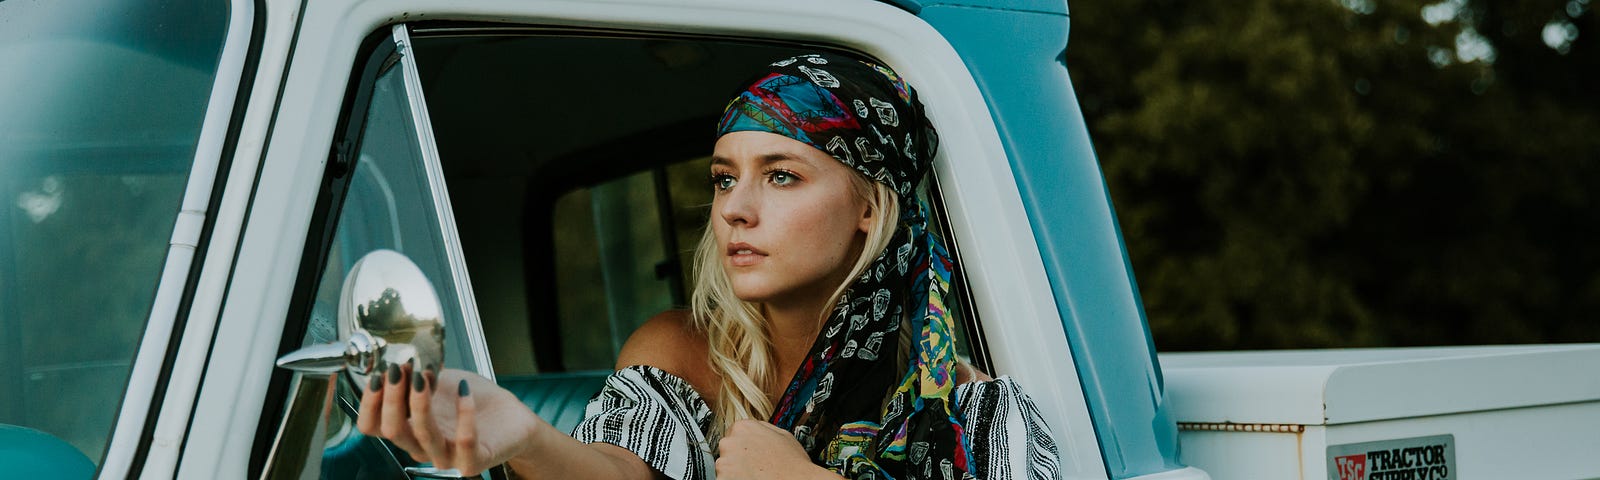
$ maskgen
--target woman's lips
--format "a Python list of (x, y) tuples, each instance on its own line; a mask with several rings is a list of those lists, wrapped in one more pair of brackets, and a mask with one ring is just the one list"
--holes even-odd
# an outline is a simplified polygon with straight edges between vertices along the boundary
[(729, 258), (730, 265), (737, 267), (751, 266), (759, 263), (768, 255), (764, 251), (754, 247), (746, 243), (741, 242), (729, 244), (726, 251)]

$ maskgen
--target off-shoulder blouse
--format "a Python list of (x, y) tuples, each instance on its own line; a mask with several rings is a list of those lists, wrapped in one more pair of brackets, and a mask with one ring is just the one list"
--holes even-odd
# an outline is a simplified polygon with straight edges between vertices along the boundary
[[(646, 366), (634, 366), (617, 371), (606, 380), (603, 390), (587, 404), (584, 418), (572, 433), (575, 438), (586, 443), (602, 442), (619, 446), (637, 454), (645, 463), (668, 477), (678, 480), (714, 479), (714, 458), (707, 437), (713, 418), (712, 410), (687, 381), (657, 368)], [(967, 383), (956, 386), (955, 395), (965, 433), (970, 437), (976, 478), (995, 480), (1022, 479), (1038, 480), (1058, 478), (1059, 460), (1054, 441), (1035, 404), (1008, 376), (992, 380)]]

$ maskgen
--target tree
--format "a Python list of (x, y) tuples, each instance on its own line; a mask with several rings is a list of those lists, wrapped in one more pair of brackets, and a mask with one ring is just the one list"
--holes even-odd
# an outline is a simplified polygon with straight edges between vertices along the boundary
[(1066, 56), (1112, 193), (1157, 343), (1163, 350), (1600, 341), (1600, 254), (1591, 249), (1600, 221), (1591, 187), (1600, 181), (1600, 103), (1596, 15), (1585, 0), (1532, 5), (1476, 0), (1374, 2), (1370, 0), (1080, 1), (1072, 2), (1073, 33)]

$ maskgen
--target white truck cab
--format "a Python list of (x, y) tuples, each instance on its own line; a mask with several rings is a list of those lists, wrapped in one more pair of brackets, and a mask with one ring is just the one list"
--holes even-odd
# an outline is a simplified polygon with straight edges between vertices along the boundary
[[(348, 354), (358, 366), (379, 353), (352, 306), (400, 299), (437, 345), (385, 338), (386, 348), (434, 349), (444, 366), (475, 371), (517, 393), (541, 417), (570, 430), (631, 331), (655, 312), (685, 304), (685, 253), (705, 221), (707, 155), (725, 94), (758, 64), (800, 51), (847, 51), (881, 60), (912, 80), (940, 131), (941, 148), (925, 195), (957, 262), (953, 308), (960, 320), (961, 354), (992, 374), (1013, 376), (1038, 403), (1071, 479), (1395, 479), (1600, 478), (1600, 345), (1156, 355), (1110, 202), (1062, 56), (1070, 19), (1065, 0), (868, 1), (592, 0), (86, 0), (79, 2), (0, 2), (0, 327), (0, 457), (13, 474), (74, 478), (438, 478), (460, 474), (430, 470), (388, 443), (356, 432), (353, 381), (323, 361)], [(433, 300), (409, 283), (345, 290), (376, 268), (375, 251), (423, 277)]]

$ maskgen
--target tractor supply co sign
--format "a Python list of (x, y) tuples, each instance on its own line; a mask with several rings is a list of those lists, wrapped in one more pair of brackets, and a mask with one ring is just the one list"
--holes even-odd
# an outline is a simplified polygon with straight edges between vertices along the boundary
[(1327, 450), (1327, 462), (1330, 480), (1457, 480), (1453, 434), (1440, 435), (1329, 446)]

